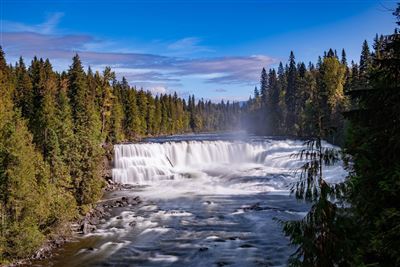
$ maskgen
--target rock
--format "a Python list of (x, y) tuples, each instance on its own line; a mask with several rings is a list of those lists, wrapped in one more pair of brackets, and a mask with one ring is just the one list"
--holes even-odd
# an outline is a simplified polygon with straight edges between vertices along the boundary
[(115, 206), (113, 207), (123, 207), (127, 205), (127, 203), (121, 200), (117, 200), (115, 203)]
[(88, 222), (84, 222), (82, 226), (82, 230), (81, 228), (83, 234), (87, 234), (93, 232), (96, 228), (96, 226), (92, 225), (89, 223)]
[(116, 219), (120, 220), (124, 217), (121, 216), (117, 216)]
[(198, 251), (203, 252), (208, 250), (208, 247), (202, 247), (198, 249), (200, 250)]
[(70, 227), (71, 231), (76, 232), (78, 232), (80, 230), (81, 226), (81, 225), (77, 223), (74, 223), (70, 225)]
[(134, 221), (133, 221), (129, 223), (129, 226), (134, 227), (135, 227), (137, 223)]
[(263, 209), (260, 205), (260, 203), (256, 203), (248, 207), (243, 208), (244, 211), (254, 210), (257, 211), (263, 210)]
[(130, 205), (136, 205), (141, 203), (142, 202), (140, 198), (138, 197), (123, 197), (122, 200), (123, 201)]
[(32, 258), (35, 259), (41, 259), (45, 258), (46, 254), (46, 247), (39, 249), (34, 255)]
[(102, 213), (100, 214), (104, 213), (104, 207), (102, 206), (97, 206), (95, 210), (100, 213)]
[(93, 225), (98, 225), (99, 223), (99, 218), (96, 216), (92, 217), (89, 219), (90, 224)]

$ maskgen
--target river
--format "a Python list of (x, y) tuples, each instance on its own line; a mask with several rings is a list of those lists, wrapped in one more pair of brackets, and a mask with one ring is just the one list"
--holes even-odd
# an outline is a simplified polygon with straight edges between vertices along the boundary
[[(299, 201), (289, 194), (290, 185), (296, 180), (296, 170), (301, 164), (297, 159), (291, 156), (303, 147), (301, 141), (296, 140), (229, 134), (200, 134), (148, 139), (144, 142), (136, 144), (123, 144), (115, 146), (115, 167), (113, 171), (113, 179), (117, 182), (135, 185), (131, 190), (119, 191), (108, 193), (105, 197), (110, 198), (124, 195), (139, 196), (144, 201), (139, 205), (114, 209), (112, 218), (102, 224), (93, 233), (79, 237), (55, 251), (55, 256), (39, 263), (40, 266), (198, 266), (286, 266), (288, 258), (295, 249), (289, 245), (289, 240), (283, 234), (278, 220), (300, 220), (310, 208), (303, 201)], [(324, 169), (326, 178), (333, 182), (342, 180), (346, 173), (340, 165)]]

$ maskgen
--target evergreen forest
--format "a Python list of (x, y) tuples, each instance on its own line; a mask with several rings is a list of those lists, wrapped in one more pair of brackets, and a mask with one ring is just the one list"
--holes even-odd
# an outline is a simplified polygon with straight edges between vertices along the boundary
[[(276, 69), (261, 69), (260, 83), (248, 101), (215, 103), (209, 100), (197, 99), (192, 95), (185, 99), (176, 93), (155, 95), (148, 91), (131, 86), (125, 78), (118, 80), (111, 68), (107, 67), (101, 72), (84, 68), (78, 54), (74, 56), (69, 69), (62, 72), (55, 71), (49, 59), (33, 58), (28, 65), (22, 57), (17, 63), (6, 62), (4, 51), (0, 51), (0, 263), (7, 263), (30, 256), (46, 241), (66, 233), (68, 224), (87, 213), (102, 196), (104, 185), (104, 159), (109, 144), (138, 141), (143, 137), (190, 133), (228, 131), (245, 129), (252, 134), (300, 138), (308, 141), (309, 157), (313, 162), (305, 169), (305, 181), (293, 189), (297, 197), (312, 204), (312, 209), (303, 221), (283, 222), (283, 230), (297, 248), (289, 263), (293, 266), (400, 266), (400, 35), (397, 28), (392, 35), (376, 35), (371, 46), (366, 40), (361, 46), (360, 60), (348, 62), (345, 50), (328, 49), (315, 63), (298, 61), (291, 51), (287, 63), (281, 62)], [(334, 164), (339, 154), (321, 147), (321, 139), (339, 146), (349, 172), (349, 178), (341, 184), (330, 185), (324, 182), (320, 168), (322, 164)], [(400, 3), (394, 13), (400, 28)]]

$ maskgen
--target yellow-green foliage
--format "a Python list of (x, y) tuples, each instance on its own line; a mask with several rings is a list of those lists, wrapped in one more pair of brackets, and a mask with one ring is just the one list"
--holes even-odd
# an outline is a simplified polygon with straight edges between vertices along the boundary
[[(238, 115), (238, 105), (229, 105), (230, 112), (223, 110), (229, 106), (219, 106), (201, 101), (191, 104), (189, 110), (183, 99), (176, 95), (163, 95), (155, 98), (151, 93), (130, 87), (124, 78), (121, 83), (115, 81), (115, 76), (109, 67), (102, 73), (85, 72), (78, 55), (74, 56), (69, 72), (60, 74), (54, 71), (49, 60), (34, 58), (28, 69), (21, 58), (15, 67), (8, 66), (5, 61), (4, 54), (0, 48), (0, 264), (31, 255), (45, 240), (62, 231), (67, 222), (89, 211), (91, 205), (101, 198), (104, 181), (101, 177), (102, 158), (104, 154), (102, 143), (114, 143), (143, 135), (173, 133), (191, 130), (214, 130), (230, 121), (227, 116), (221, 116), (222, 112)], [(194, 118), (193, 128), (189, 126), (190, 118)]]
[(334, 57), (325, 57), (323, 63), (323, 67), (324, 71), (323, 74), (323, 78), (322, 78), (326, 88), (328, 99), (327, 101), (329, 106), (332, 110), (339, 104), (344, 101), (344, 92), (343, 90), (346, 79), (346, 66), (340, 63), (338, 59)]

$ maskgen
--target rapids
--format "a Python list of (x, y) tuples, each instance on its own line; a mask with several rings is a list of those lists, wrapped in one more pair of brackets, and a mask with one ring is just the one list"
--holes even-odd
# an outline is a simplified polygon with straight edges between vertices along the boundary
[[(264, 137), (240, 137), (229, 135), (192, 135), (150, 139), (143, 143), (115, 145), (113, 177), (115, 182), (134, 185), (134, 189), (125, 191), (113, 192), (105, 197), (112, 197), (124, 195), (139, 196), (145, 201), (138, 206), (127, 207), (114, 210), (113, 217), (91, 234), (80, 237), (57, 251), (58, 256), (40, 263), (45, 266), (253, 266), (286, 266), (287, 259), (294, 249), (289, 246), (288, 239), (282, 234), (281, 227), (276, 219), (287, 220), (300, 219), (306, 214), (309, 206), (289, 195), (288, 190), (296, 178), (296, 169), (302, 164), (291, 155), (297, 152), (303, 147), (301, 141), (285, 139), (275, 139)], [(326, 177), (332, 182), (340, 181), (347, 175), (341, 164), (324, 169)]]

